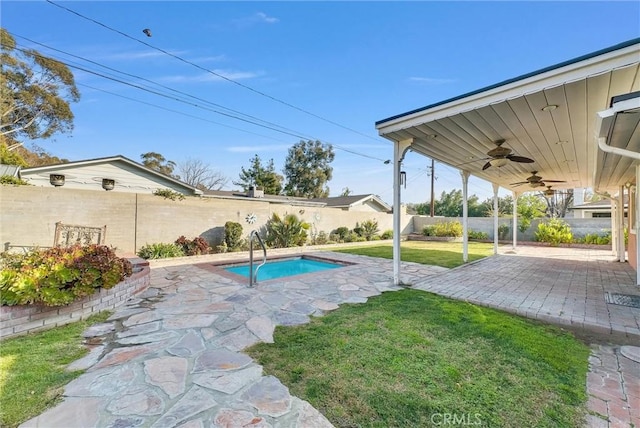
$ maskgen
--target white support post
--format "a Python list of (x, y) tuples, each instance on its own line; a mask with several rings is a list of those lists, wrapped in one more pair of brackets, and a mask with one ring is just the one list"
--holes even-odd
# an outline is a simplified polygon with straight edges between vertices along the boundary
[(493, 218), (494, 222), (494, 247), (493, 251), (494, 255), (498, 254), (498, 244), (499, 236), (498, 234), (499, 230), (499, 226), (498, 209), (499, 211), (498, 195), (499, 185), (495, 183), (492, 183), (493, 189), (493, 208), (494, 214)]
[[(638, 233), (640, 230), (640, 214), (639, 210), (640, 204), (640, 188), (636, 187), (635, 196), (634, 211), (634, 220), (635, 224), (634, 227), (636, 231), (636, 285), (640, 285), (640, 239), (638, 239)], [(636, 186), (640, 186), (640, 165), (636, 165), (635, 169), (636, 181)]]
[(400, 271), (401, 265), (401, 254), (400, 250), (401, 234), (401, 185), (400, 180), (401, 168), (401, 164), (407, 149), (411, 146), (413, 139), (394, 142), (393, 185), (394, 202), (393, 209), (393, 281), (394, 285), (401, 285)]
[(625, 188), (624, 186), (620, 186), (618, 201), (617, 226), (617, 231), (612, 230), (612, 234), (617, 232), (618, 258), (619, 262), (624, 263), (626, 260), (624, 236), (624, 192)]
[(462, 177), (463, 205), (463, 262), (466, 263), (468, 262), (468, 181), (470, 173), (467, 171), (460, 171)]
[(517, 200), (518, 202), (518, 193), (514, 191), (512, 194), (513, 196), (513, 211), (512, 215), (513, 219), (512, 228), (512, 248), (515, 252), (517, 245), (518, 220)]
[(613, 198), (610, 199), (611, 211), (611, 216), (610, 220), (611, 228), (611, 247), (612, 255), (617, 258), (619, 257), (618, 250), (619, 249), (618, 244), (618, 200)]

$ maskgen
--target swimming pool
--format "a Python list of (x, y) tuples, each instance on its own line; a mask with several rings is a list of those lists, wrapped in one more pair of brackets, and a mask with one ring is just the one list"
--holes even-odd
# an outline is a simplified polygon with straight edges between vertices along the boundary
[[(342, 264), (326, 260), (319, 260), (302, 257), (296, 258), (290, 258), (283, 260), (268, 260), (267, 263), (258, 270), (258, 281), (262, 281), (279, 278), (309, 273), (318, 272), (345, 266)], [(230, 266), (224, 267), (224, 270), (233, 273), (249, 278), (249, 265), (239, 265), (237, 266)], [(254, 262), (254, 269), (260, 264)]]

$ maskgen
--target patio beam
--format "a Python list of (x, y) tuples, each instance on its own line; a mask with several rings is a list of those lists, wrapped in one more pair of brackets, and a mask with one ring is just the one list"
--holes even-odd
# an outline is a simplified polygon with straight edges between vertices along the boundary
[(400, 178), (401, 174), (401, 165), (406, 152), (413, 142), (413, 138), (410, 139), (394, 142), (393, 187), (394, 200), (393, 207), (393, 281), (394, 285), (401, 285), (400, 271), (401, 265), (401, 253), (400, 249), (401, 235), (402, 230), (401, 225), (401, 182)]

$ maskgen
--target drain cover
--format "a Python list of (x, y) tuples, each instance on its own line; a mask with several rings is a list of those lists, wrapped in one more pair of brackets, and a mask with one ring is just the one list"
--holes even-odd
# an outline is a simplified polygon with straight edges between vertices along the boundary
[(607, 303), (619, 305), (627, 306), (635, 308), (640, 308), (640, 295), (631, 295), (614, 293), (610, 293), (606, 292), (605, 295), (605, 299)]

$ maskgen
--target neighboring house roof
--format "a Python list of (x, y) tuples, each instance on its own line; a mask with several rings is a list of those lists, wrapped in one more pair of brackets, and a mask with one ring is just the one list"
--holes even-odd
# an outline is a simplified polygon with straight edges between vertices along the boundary
[[(603, 200), (592, 202), (582, 204), (571, 207), (568, 209), (577, 210), (611, 210), (611, 201), (607, 199), (603, 199)], [(627, 208), (628, 206), (627, 199), (629, 198), (625, 195), (624, 207)]]
[(392, 207), (386, 203), (377, 196), (372, 194), (367, 194), (365, 195), (355, 195), (334, 197), (322, 198), (314, 198), (310, 200), (320, 202), (324, 202), (329, 207), (348, 209), (358, 205), (362, 205), (366, 203), (369, 203), (377, 208), (382, 212), (392, 212)]
[(309, 206), (348, 209), (358, 205), (363, 205), (369, 202), (371, 204), (381, 212), (391, 212), (392, 208), (387, 204), (375, 195), (370, 194), (366, 195), (359, 195), (309, 199), (305, 198), (280, 195), (271, 195), (267, 194), (259, 197), (251, 196), (249, 192), (216, 190), (205, 190), (202, 196), (223, 199), (248, 200), (256, 199), (267, 202), (287, 204), (299, 206)]
[(10, 165), (0, 164), (0, 176), (6, 176), (19, 177), (20, 166), (14, 165)]
[[(121, 155), (63, 163), (21, 169), (20, 174), (25, 179), (32, 177), (58, 173), (73, 175), (73, 171), (79, 171), (88, 167), (97, 167), (103, 165), (115, 165), (123, 169), (132, 174), (150, 177), (155, 181), (172, 185), (187, 194), (192, 194), (201, 195), (202, 191), (193, 186), (167, 175), (154, 170)], [(101, 177), (89, 177), (81, 177), (85, 180), (96, 180)], [(119, 185), (117, 177), (115, 186)], [(119, 183), (122, 185), (127, 185), (127, 183)], [(102, 177), (103, 178), (115, 178), (113, 177)]]

